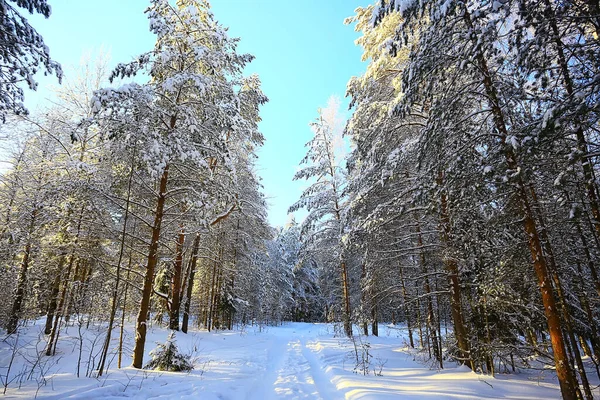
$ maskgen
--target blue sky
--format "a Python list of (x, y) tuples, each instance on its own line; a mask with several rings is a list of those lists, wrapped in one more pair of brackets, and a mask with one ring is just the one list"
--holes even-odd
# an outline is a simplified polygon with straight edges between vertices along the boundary
[[(291, 180), (305, 152), (304, 144), (310, 140), (311, 132), (308, 125), (317, 115), (317, 108), (325, 106), (330, 95), (344, 97), (346, 85), (351, 76), (360, 75), (366, 66), (360, 61), (362, 50), (353, 43), (358, 36), (351, 26), (343, 25), (344, 18), (352, 15), (355, 7), (368, 5), (370, 0), (306, 0), (298, 1), (264, 0), (215, 0), (211, 2), (217, 21), (230, 28), (230, 34), (241, 38), (239, 50), (253, 54), (256, 58), (247, 69), (246, 73), (258, 73), (263, 83), (263, 90), (271, 101), (262, 108), (260, 127), (266, 138), (265, 146), (259, 152), (259, 174), (263, 179), (264, 191), (269, 199), (269, 222), (273, 225), (282, 225), (287, 221), (287, 208), (298, 199), (305, 184)], [(61, 63), (67, 72), (70, 65), (77, 65), (83, 53), (104, 48), (110, 50), (112, 64), (130, 61), (135, 55), (152, 49), (154, 38), (149, 31), (146, 16), (142, 13), (149, 3), (144, 0), (50, 0), (53, 15), (47, 20), (37, 17), (29, 17), (32, 24), (44, 37), (54, 59)], [(40, 88), (37, 93), (26, 92), (26, 102), (33, 109), (49, 94), (43, 87), (56, 80), (40, 80)], [(347, 98), (342, 104), (347, 107)]]

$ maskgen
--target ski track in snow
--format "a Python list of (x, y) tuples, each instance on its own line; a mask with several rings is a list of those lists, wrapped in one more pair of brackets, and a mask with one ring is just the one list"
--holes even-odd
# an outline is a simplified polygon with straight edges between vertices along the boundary
[(311, 399), (332, 400), (340, 398), (340, 394), (335, 394), (335, 389), (320, 366), (316, 357), (306, 345), (307, 341), (305, 333), (292, 331), (290, 336), (275, 336), (267, 352), (266, 363), (266, 369), (264, 375), (258, 379), (246, 398), (247, 400), (280, 399)]
[(285, 361), (279, 370), (276, 380), (273, 383), (273, 400), (278, 399), (313, 399), (332, 400), (336, 398), (342, 398), (335, 394), (335, 390), (329, 381), (310, 350), (306, 346), (306, 338), (299, 339), (291, 340), (287, 343), (285, 354)]

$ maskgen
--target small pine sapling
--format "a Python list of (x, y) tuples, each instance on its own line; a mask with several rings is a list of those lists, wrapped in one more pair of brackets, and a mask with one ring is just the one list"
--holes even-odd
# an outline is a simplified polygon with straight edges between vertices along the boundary
[(176, 345), (175, 337), (175, 333), (173, 330), (168, 337), (166, 343), (157, 343), (158, 346), (150, 352), (152, 359), (148, 362), (144, 368), (147, 369), (162, 371), (181, 372), (191, 371), (194, 367), (190, 360), (191, 355), (185, 355), (180, 353)]

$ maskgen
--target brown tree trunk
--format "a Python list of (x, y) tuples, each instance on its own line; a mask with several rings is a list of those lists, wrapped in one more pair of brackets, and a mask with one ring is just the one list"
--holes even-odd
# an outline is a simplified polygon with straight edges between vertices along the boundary
[(187, 333), (188, 329), (189, 314), (190, 310), (191, 300), (193, 287), (198, 256), (200, 237), (200, 233), (197, 233), (193, 245), (192, 254), (192, 258), (190, 262), (190, 266), (189, 277), (187, 285), (187, 292), (185, 298), (183, 319), (182, 322), (182, 332)]
[(352, 337), (351, 314), (350, 302), (349, 295), (349, 289), (347, 267), (346, 263), (343, 259), (340, 264), (342, 284), (343, 294), (343, 302), (344, 308), (343, 317), (344, 331), (347, 337)]
[(12, 334), (16, 332), (21, 313), (27, 279), (27, 273), (31, 248), (31, 239), (29, 239), (25, 247), (18, 278), (17, 285), (12, 306), (9, 320), (6, 328), (7, 334)]
[(409, 343), (411, 348), (414, 348), (414, 343), (412, 325), (412, 318), (411, 318), (408, 306), (408, 298), (404, 280), (402, 267), (399, 268), (401, 283), (403, 298), (403, 303), (405, 315), (407, 322), (407, 326), (409, 338)]
[(417, 215), (414, 215), (416, 224), (415, 228), (417, 235), (417, 243), (419, 251), (419, 260), (421, 271), (424, 276), (424, 288), (427, 301), (427, 329), (430, 336), (430, 340), (434, 355), (440, 364), (440, 368), (443, 368), (441, 350), (437, 336), (437, 331), (435, 314), (434, 312), (431, 291), (425, 255), (423, 248), (423, 242), (420, 228), (420, 224)]
[(213, 327), (213, 316), (214, 304), (216, 296), (215, 292), (216, 292), (217, 268), (218, 260), (213, 260), (213, 266), (209, 296), (208, 309), (207, 323), (206, 325), (209, 333)]
[(31, 217), (29, 226), (27, 239), (19, 272), (16, 289), (10, 315), (6, 328), (7, 333), (11, 334), (16, 332), (22, 309), (22, 304), (24, 299), (27, 280), (27, 273), (29, 266), (32, 242), (32, 236), (34, 232), (36, 218), (39, 212), (39, 208), (35, 208), (31, 213)]
[(183, 249), (185, 238), (185, 231), (183, 226), (181, 226), (176, 245), (176, 256), (174, 264), (174, 271), (172, 281), (172, 291), (171, 289), (172, 300), (170, 312), (170, 317), (169, 328), (173, 330), (179, 330), (180, 299), (183, 259)]
[[(464, 321), (462, 309), (461, 291), (459, 277), (458, 266), (456, 260), (451, 254), (447, 254), (443, 259), (444, 265), (448, 275), (450, 294), (450, 306), (454, 329), (454, 331), (458, 346), (460, 362), (468, 366), (473, 370), (474, 364), (470, 354), (470, 349), (466, 327)], [(440, 202), (440, 218), (441, 226), (440, 233), (442, 242), (446, 249), (450, 249), (450, 235), (451, 229), (447, 195), (445, 191), (442, 191)], [(440, 171), (437, 181), (440, 186), (443, 184), (443, 172)]]
[(366, 271), (366, 264), (364, 261), (361, 266), (361, 290), (362, 316), (363, 319), (362, 324), (363, 333), (365, 336), (369, 336), (368, 325), (366, 314), (367, 303), (366, 301), (367, 295), (365, 286), (367, 286), (366, 279), (367, 274)]
[(424, 341), (422, 328), (423, 324), (421, 312), (420, 296), (418, 288), (416, 290), (416, 301), (417, 321), (417, 325), (419, 336), (419, 347), (422, 349), (424, 346)]
[(60, 320), (66, 313), (68, 305), (65, 301), (69, 300), (68, 294), (70, 286), (71, 274), (76, 256), (75, 255), (75, 250), (78, 245), (85, 206), (82, 206), (80, 212), (78, 220), (76, 235), (72, 244), (66, 273), (64, 277), (63, 286), (60, 296), (60, 299), (56, 315), (55, 316), (45, 354), (49, 356), (55, 353), (60, 331)]
[(371, 320), (372, 328), (372, 335), (374, 336), (378, 336), (378, 314), (377, 305), (374, 299), (372, 297), (371, 314), (372, 322)]
[(53, 320), (57, 307), (57, 300), (60, 288), (60, 272), (62, 269), (64, 262), (64, 256), (61, 256), (61, 259), (59, 263), (59, 267), (54, 280), (51, 291), (49, 305), (48, 303), (46, 318), (44, 334), (48, 335), (51, 333)]
[(213, 319), (213, 329), (221, 329), (221, 320), (220, 316), (222, 295), (223, 269), (224, 268), (223, 261), (223, 256), (224, 248), (221, 246), (219, 258), (219, 262), (217, 268), (217, 276), (215, 286), (214, 296)]
[(136, 323), (136, 332), (132, 366), (139, 369), (142, 368), (147, 327), (147, 319), (149, 311), (150, 299), (153, 289), (153, 285), (155, 270), (158, 260), (158, 251), (159, 241), (167, 188), (169, 164), (167, 164), (164, 169), (159, 184), (159, 189), (154, 221), (145, 274), (141, 301)]
[[(581, 379), (582, 384), (587, 400), (593, 400), (593, 398), (581, 356), (577, 341), (572, 328), (572, 319), (568, 304), (563, 294), (562, 285), (558, 272), (558, 268), (552, 247), (547, 232), (547, 226), (535, 191), (532, 185), (529, 185), (532, 201), (534, 211), (537, 215), (540, 228), (539, 230), (540, 238), (543, 242), (548, 263), (548, 268), (554, 282), (557, 294), (557, 302), (561, 308), (566, 332), (571, 345), (572, 353), (574, 359), (577, 365)], [(576, 377), (574, 374), (573, 378), (576, 383)]]
[(59, 323), (61, 318), (64, 313), (65, 306), (65, 302), (67, 298), (67, 294), (70, 284), (70, 278), (71, 272), (74, 262), (75, 257), (72, 251), (69, 261), (68, 265), (67, 270), (64, 277), (62, 290), (61, 291), (60, 298), (57, 310), (58, 311), (54, 317), (51, 331), (45, 354), (48, 356), (54, 355), (56, 347), (56, 343), (58, 340)]

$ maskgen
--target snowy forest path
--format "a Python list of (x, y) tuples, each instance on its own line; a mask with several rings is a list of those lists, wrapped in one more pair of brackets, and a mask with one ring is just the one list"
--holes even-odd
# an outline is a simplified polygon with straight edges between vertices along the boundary
[(287, 331), (285, 335), (273, 335), (268, 342), (265, 363), (266, 367), (262, 376), (257, 379), (254, 385), (247, 394), (246, 399), (250, 400), (277, 399), (319, 399), (326, 400), (342, 398), (326, 374), (322, 363), (316, 353), (311, 350), (312, 339), (316, 339), (316, 330), (288, 329), (284, 327), (283, 330)]
[(318, 359), (311, 349), (307, 347), (307, 339), (302, 335), (297, 338), (290, 338), (286, 345), (283, 353), (283, 359), (277, 371), (277, 375), (273, 382), (272, 399), (321, 399), (326, 400), (338, 398), (340, 395), (330, 381)]

